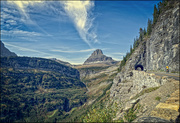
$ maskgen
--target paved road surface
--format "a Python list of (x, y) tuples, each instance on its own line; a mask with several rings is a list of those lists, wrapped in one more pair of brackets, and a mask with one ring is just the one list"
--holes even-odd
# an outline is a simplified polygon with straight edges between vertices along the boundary
[(154, 73), (155, 75), (162, 76), (166, 76), (170, 78), (172, 78), (179, 81), (180, 79), (179, 74), (170, 73), (160, 72), (146, 72), (149, 73)]

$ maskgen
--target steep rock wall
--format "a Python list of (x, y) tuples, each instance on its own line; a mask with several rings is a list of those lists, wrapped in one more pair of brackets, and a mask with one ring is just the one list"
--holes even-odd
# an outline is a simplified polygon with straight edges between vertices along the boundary
[(137, 64), (141, 64), (142, 65), (148, 70), (165, 70), (167, 65), (168, 66), (171, 73), (173, 71), (178, 72), (179, 70), (179, 43), (180, 45), (179, 38), (180, 38), (179, 33), (179, 1), (178, 3), (175, 7), (168, 10), (160, 14), (157, 22), (154, 26), (150, 37), (148, 39), (147, 37), (143, 40), (130, 57), (126, 63), (126, 64), (121, 72), (122, 75), (130, 70), (133, 70)]
[(152, 70), (158, 70), (165, 69), (165, 66), (169, 66), (171, 72), (172, 71), (179, 71), (179, 28), (179, 5), (176, 6), (176, 7), (166, 11), (162, 14), (160, 16), (158, 19), (158, 21), (155, 26), (152, 32), (151, 36), (149, 40), (147, 40), (146, 45), (146, 68)]

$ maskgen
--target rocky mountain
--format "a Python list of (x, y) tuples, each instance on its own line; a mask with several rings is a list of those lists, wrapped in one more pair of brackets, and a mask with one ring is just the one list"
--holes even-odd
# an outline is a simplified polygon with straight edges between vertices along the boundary
[(112, 64), (116, 63), (116, 61), (115, 61), (110, 57), (105, 56), (102, 51), (103, 50), (98, 49), (94, 51), (91, 55), (84, 63), (84, 65), (91, 64), (101, 63)]
[(4, 45), (2, 41), (0, 41), (0, 47), (1, 49), (0, 56), (3, 57), (16, 56), (18, 56), (13, 52), (9, 51)]
[[(118, 102), (121, 111), (117, 113), (117, 118), (122, 119), (126, 122), (126, 114), (129, 112), (136, 112), (138, 109), (138, 105), (142, 106), (140, 110), (136, 114), (137, 119), (135, 122), (143, 121), (141, 119), (149, 119), (144, 121), (148, 122), (152, 122), (153, 118), (158, 119), (157, 117), (164, 119), (162, 120), (174, 121), (178, 119), (178, 110), (179, 108), (178, 103), (179, 99), (177, 96), (175, 100), (172, 100), (171, 94), (177, 92), (179, 86), (178, 81), (164, 76), (157, 75), (153, 72), (156, 71), (160, 73), (165, 72), (166, 66), (169, 66), (170, 73), (179, 73), (179, 12), (179, 8), (180, 2), (174, 0), (172, 1), (164, 1), (164, 8), (161, 12), (158, 18), (156, 23), (153, 24), (152, 33), (148, 37), (144, 37), (135, 50), (132, 53), (127, 60), (125, 64), (117, 75), (113, 80), (113, 84), (110, 90), (111, 94), (110, 95), (111, 99)], [(135, 70), (138, 65), (142, 68), (146, 68), (149, 72), (139, 71)], [(178, 74), (174, 74), (174, 76), (179, 76)], [(157, 121), (160, 122), (161, 120)]]

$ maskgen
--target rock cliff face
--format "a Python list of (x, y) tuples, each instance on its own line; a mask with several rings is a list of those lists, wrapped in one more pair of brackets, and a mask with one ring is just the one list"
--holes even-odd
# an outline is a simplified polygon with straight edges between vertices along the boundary
[(166, 66), (169, 66), (169, 71), (172, 72), (172, 71), (177, 72), (179, 71), (179, 43), (180, 45), (179, 38), (179, 3), (178, 3), (172, 8), (167, 10), (160, 14), (156, 24), (154, 26), (150, 37), (145, 39), (144, 40), (134, 52), (126, 63), (126, 65), (122, 71), (125, 72), (134, 69), (136, 65), (141, 64), (145, 68), (148, 70), (165, 70)]
[(10, 51), (6, 48), (2, 42), (1, 40), (0, 43), (0, 49), (1, 47), (0, 55), (1, 57), (5, 57), (14, 56), (18, 56), (16, 54)]
[(146, 54), (145, 65), (147, 69), (154, 70), (160, 70), (165, 68), (165, 66), (169, 66), (170, 71), (179, 71), (179, 43), (180, 45), (179, 38), (179, 4), (174, 8), (170, 9), (161, 14), (157, 22), (151, 35), (150, 39), (147, 40), (146, 45)]
[(98, 49), (94, 51), (91, 55), (84, 63), (84, 65), (91, 64), (102, 63), (113, 64), (117, 62), (115, 61), (110, 57), (105, 56), (102, 51), (103, 50)]
[[(127, 61), (125, 65), (122, 69), (113, 80), (113, 84), (110, 90), (110, 96), (113, 100), (124, 104), (120, 104), (124, 112), (131, 108), (132, 106), (131, 102), (134, 98), (139, 99), (142, 104), (148, 107), (143, 107), (144, 113), (148, 116), (152, 109), (160, 102), (154, 101), (155, 97), (159, 95), (163, 100), (167, 99), (166, 95), (173, 93), (176, 89), (176, 85), (174, 85), (165, 77), (159, 77), (152, 74), (146, 73), (142, 71), (134, 71), (136, 65), (141, 65), (148, 70), (164, 71), (166, 68), (166, 66), (169, 66), (169, 72), (179, 72), (179, 43), (180, 45), (179, 38), (179, 8), (180, 2), (173, 2), (173, 7), (169, 8), (165, 11), (160, 14), (158, 18), (157, 22), (153, 27), (152, 32), (150, 36), (143, 39), (143, 40), (135, 50)], [(141, 94), (150, 90), (157, 89), (156, 91), (152, 92), (153, 93), (158, 94), (156, 95), (150, 94), (146, 94), (142, 96)], [(123, 117), (123, 112), (119, 113), (119, 117)], [(154, 103), (149, 103), (149, 99)], [(144, 98), (148, 98), (143, 102)], [(156, 88), (160, 87), (160, 89)], [(127, 104), (131, 104), (130, 106)], [(139, 100), (134, 100), (137, 101)]]

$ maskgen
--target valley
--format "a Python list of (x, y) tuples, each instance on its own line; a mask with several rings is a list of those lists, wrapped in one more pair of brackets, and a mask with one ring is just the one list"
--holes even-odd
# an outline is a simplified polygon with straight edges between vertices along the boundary
[[(139, 36), (135, 41), (129, 52), (126, 53), (121, 61), (116, 61), (111, 57), (105, 55), (101, 49), (94, 50), (89, 57), (85, 60), (83, 64), (75, 65), (69, 63), (55, 58), (44, 58), (19, 56), (7, 49), (1, 40), (0, 76), (1, 78), (1, 113), (1, 122), (85, 122), (180, 122), (179, 91), (180, 88), (179, 79), (179, 8), (180, 2), (174, 0), (172, 1), (164, 1), (158, 5), (159, 13), (153, 18), (153, 22), (148, 23), (147, 32), (141, 28)], [(167, 65), (169, 69), (167, 73), (166, 70)]]

